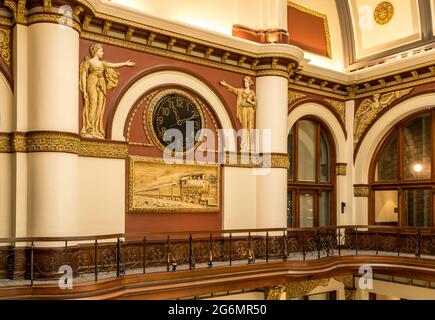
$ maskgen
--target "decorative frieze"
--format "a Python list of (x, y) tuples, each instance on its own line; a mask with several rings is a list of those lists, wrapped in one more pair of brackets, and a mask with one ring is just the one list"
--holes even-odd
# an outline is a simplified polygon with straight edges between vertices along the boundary
[(315, 288), (320, 287), (324, 287), (328, 286), (329, 282), (329, 279), (315, 279), (317, 280), (312, 280), (296, 282), (292, 282), (288, 284), (287, 285), (286, 291), (287, 295), (287, 300), (305, 296), (312, 292)]
[(123, 159), (127, 158), (128, 151), (127, 147), (127, 143), (123, 142), (102, 140), (94, 140), (84, 139), (75, 134), (62, 132), (38, 131), (37, 132), (19, 133), (20, 132), (10, 133), (0, 133), (0, 153), (12, 153), (19, 152), (23, 153), (40, 152), (54, 152), (79, 154), (79, 156), (88, 157)]
[(384, 109), (388, 107), (397, 100), (411, 93), (413, 88), (396, 91), (384, 94), (375, 93), (373, 98), (368, 98), (363, 101), (359, 106), (355, 115), (354, 130), (354, 143), (356, 147), (359, 142), (361, 138), (365, 133), (367, 129), (370, 125)]
[(289, 90), (288, 95), (288, 105), (290, 105), (294, 102), (305, 97), (306, 97), (306, 95), (302, 93), (291, 90)]
[(354, 196), (357, 197), (369, 197), (370, 191), (369, 185), (354, 185)]
[(0, 56), (7, 66), (10, 66), (11, 62), (11, 37), (10, 39), (11, 32), (10, 30), (2, 28), (0, 28)]
[(277, 285), (279, 286), (275, 286), (267, 287), (266, 289), (265, 296), (266, 300), (281, 300), (281, 296), (283, 292), (284, 286), (282, 285)]
[(346, 176), (347, 174), (347, 163), (338, 163), (336, 166), (336, 175), (339, 176)]
[(345, 103), (344, 101), (340, 101), (328, 99), (325, 99), (326, 102), (332, 106), (339, 116), (343, 126), (345, 126), (346, 120), (346, 116)]

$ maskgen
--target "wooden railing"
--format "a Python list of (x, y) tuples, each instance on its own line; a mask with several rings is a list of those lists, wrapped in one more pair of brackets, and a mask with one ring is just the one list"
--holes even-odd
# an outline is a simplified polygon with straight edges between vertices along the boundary
[(176, 272), (182, 269), (189, 270), (246, 264), (266, 264), (273, 261), (316, 260), (334, 256), (380, 255), (435, 258), (435, 228), (412, 228), (377, 226), (341, 226), (322, 228), (228, 230), (212, 230), (185, 232), (162, 232), (127, 234), (117, 234), (87, 237), (19, 238), (0, 239), (0, 279), (18, 280), (32, 286), (37, 281), (57, 279), (63, 275), (59, 270), (63, 266), (69, 266), (73, 273), (72, 277), (96, 282), (102, 279), (122, 278), (125, 274)]

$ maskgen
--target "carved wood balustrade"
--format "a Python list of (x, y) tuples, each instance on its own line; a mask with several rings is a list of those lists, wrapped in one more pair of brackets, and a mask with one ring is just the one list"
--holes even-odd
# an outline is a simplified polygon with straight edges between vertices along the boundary
[(134, 234), (122, 234), (92, 237), (0, 239), (0, 279), (29, 280), (32, 286), (34, 281), (56, 279), (63, 275), (59, 268), (66, 265), (71, 266), (74, 277), (89, 277), (97, 281), (102, 278), (119, 278), (127, 274), (168, 272), (225, 266), (267, 263), (273, 261), (303, 261), (335, 256), (370, 255), (403, 256), (419, 258), (423, 256), (435, 256), (435, 228), (410, 228), (367, 226), (341, 226), (325, 228), (291, 229), (216, 230), (208, 231)]

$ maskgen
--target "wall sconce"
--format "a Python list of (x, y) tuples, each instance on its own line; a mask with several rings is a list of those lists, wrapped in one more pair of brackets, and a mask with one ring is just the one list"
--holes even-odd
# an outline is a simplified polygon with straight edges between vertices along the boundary
[(419, 163), (414, 164), (412, 168), (413, 172), (414, 172), (417, 179), (419, 179), (420, 174), (421, 174), (424, 168), (422, 164), (418, 162)]

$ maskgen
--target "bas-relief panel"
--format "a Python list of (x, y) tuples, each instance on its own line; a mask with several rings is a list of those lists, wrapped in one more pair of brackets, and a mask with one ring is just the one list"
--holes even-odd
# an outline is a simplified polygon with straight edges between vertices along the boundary
[(166, 211), (177, 212), (218, 212), (220, 209), (220, 167), (216, 165), (176, 164), (168, 164), (159, 159), (140, 157), (129, 157), (129, 211), (134, 212), (162, 212)]

